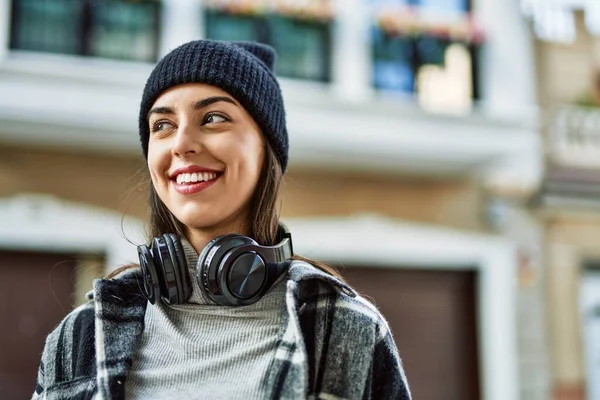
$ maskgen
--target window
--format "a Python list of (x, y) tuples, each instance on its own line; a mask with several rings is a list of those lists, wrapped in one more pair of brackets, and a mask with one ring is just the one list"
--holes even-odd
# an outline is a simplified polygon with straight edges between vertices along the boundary
[(410, 0), (409, 2), (413, 5), (421, 8), (425, 10), (429, 10), (437, 12), (448, 13), (465, 13), (470, 11), (470, 0)]
[(211, 39), (224, 40), (258, 41), (273, 46), (278, 54), (276, 65), (276, 74), (288, 77), (313, 80), (326, 82), (330, 80), (331, 60), (331, 17), (328, 10), (325, 6), (327, 2), (321, 1), (324, 5), (320, 11), (316, 11), (312, 14), (308, 14), (299, 9), (282, 11), (276, 8), (266, 9), (257, 2), (254, 2), (258, 9), (235, 10), (227, 7), (228, 1), (208, 2), (205, 15), (206, 36)]
[(482, 40), (482, 35), (470, 17), (470, 5), (468, 0), (372, 0), (371, 4), (375, 22), (372, 28), (373, 62), (373, 86), (381, 91), (407, 94), (416, 96), (423, 107), (431, 111), (468, 112), (473, 101), (479, 97), (477, 81), (477, 53)]
[(14, 49), (66, 54), (92, 56), (116, 59), (153, 62), (157, 59), (159, 26), (160, 2), (151, 0), (126, 1), (122, 0), (13, 0), (12, 9), (10, 47)]

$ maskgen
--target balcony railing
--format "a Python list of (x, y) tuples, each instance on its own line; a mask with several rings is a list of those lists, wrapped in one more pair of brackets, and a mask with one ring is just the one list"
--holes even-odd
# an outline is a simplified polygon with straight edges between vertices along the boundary
[(547, 120), (545, 139), (545, 148), (548, 161), (553, 165), (577, 168), (600, 168), (600, 108), (575, 106), (561, 106), (550, 113)]

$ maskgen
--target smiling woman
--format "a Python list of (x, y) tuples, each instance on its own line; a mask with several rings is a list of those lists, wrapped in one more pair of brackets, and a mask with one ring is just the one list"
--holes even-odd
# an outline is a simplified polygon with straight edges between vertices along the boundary
[(153, 70), (144, 89), (139, 116), (140, 138), (150, 177), (149, 243), (138, 247), (140, 265), (126, 268), (108, 278), (95, 281), (91, 301), (71, 313), (47, 338), (33, 398), (92, 397), (146, 399), (183, 398), (274, 399), (338, 398), (343, 399), (410, 399), (408, 385), (388, 324), (377, 310), (328, 267), (294, 254), (291, 233), (279, 220), (278, 198), (288, 160), (288, 140), (282, 94), (273, 72), (275, 53), (270, 47), (256, 43), (200, 40), (184, 44), (164, 57)]
[(210, 240), (220, 235), (235, 232), (250, 236), (249, 221), (251, 198), (257, 186), (265, 155), (265, 143), (259, 128), (247, 111), (225, 92), (217, 87), (198, 83), (175, 86), (166, 91), (157, 99), (149, 113), (148, 121), (150, 128), (148, 158), (148, 165), (153, 186), (166, 207), (185, 228), (186, 237), (199, 253)]

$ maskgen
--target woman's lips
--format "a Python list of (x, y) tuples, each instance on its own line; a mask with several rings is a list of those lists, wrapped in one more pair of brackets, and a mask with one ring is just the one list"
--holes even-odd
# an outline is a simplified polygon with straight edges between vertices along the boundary
[(204, 190), (211, 186), (215, 183), (220, 179), (221, 175), (218, 175), (217, 177), (211, 180), (205, 181), (194, 182), (186, 183), (179, 183), (175, 180), (171, 180), (175, 190), (181, 194), (194, 194)]

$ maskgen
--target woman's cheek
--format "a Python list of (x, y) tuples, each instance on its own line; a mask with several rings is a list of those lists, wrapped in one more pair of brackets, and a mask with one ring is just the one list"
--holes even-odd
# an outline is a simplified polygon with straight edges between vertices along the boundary
[(240, 151), (240, 143), (235, 140), (231, 136), (233, 135), (223, 135), (223, 136), (207, 143), (206, 146), (207, 151), (212, 154), (215, 158), (220, 160), (225, 163), (231, 162), (237, 158)]

